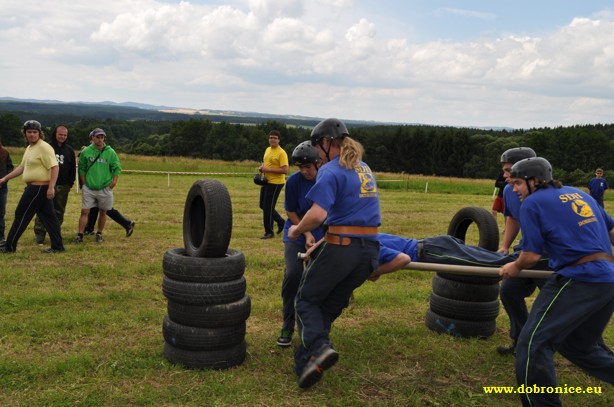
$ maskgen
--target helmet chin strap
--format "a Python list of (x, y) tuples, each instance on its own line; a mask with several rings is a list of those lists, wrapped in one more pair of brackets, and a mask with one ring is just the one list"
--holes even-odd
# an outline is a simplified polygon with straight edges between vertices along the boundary
[(527, 179), (525, 179), (526, 185), (527, 185), (528, 195), (531, 195), (532, 193), (531, 188), (529, 184), (529, 180)]
[(321, 144), (320, 142), (320, 148), (324, 151), (326, 156), (327, 162), (330, 162), (331, 160), (329, 156), (329, 153), (332, 146), (332, 142), (329, 138), (329, 145), (328, 149), (325, 149), (323, 145), (323, 141)]

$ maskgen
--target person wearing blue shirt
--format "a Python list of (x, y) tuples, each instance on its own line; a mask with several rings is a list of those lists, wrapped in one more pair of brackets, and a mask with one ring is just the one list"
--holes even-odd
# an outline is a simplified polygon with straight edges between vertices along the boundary
[(330, 337), (332, 324), (347, 305), (354, 290), (365, 282), (378, 267), (379, 245), (377, 238), (378, 228), (381, 222), (378, 191), (375, 177), (368, 165), (362, 161), (364, 150), (361, 144), (351, 138), (345, 124), (338, 119), (330, 118), (322, 121), (315, 126), (311, 134), (312, 145), (316, 146), (321, 158), (325, 164), (320, 167), (315, 184), (306, 196), (312, 205), (298, 225), (291, 226), (287, 234), (291, 240), (317, 228), (326, 220), (328, 228), (323, 242), (303, 273), (295, 303), (298, 331), (301, 342), (294, 355), (294, 368), (297, 375), (299, 388), (308, 388), (320, 380), (324, 370), (331, 368), (338, 361), (339, 355), (332, 347)]
[[(509, 345), (496, 347), (497, 352), (502, 355), (515, 355), (516, 342), (529, 313), (525, 299), (533, 294), (536, 288), (541, 286), (545, 281), (544, 279), (524, 278), (503, 280), (500, 289), (500, 298), (510, 322), (510, 337), (513, 342)], [(521, 201), (508, 184), (503, 191), (504, 203), (505, 229), (502, 244), (498, 253), (506, 254), (510, 252), (510, 247), (519, 233), (521, 225), (520, 218)], [(501, 163), (504, 176), (508, 180), (512, 165), (525, 158), (536, 157), (534, 150), (528, 147), (517, 147), (506, 150), (501, 156)]]
[[(590, 195), (578, 189), (564, 186), (552, 178), (552, 167), (545, 158), (535, 157), (518, 161), (510, 170), (510, 184), (522, 202), (520, 213), (521, 230), (523, 235), (522, 250), (517, 260), (502, 266), (500, 273), (504, 279), (513, 278), (523, 269), (531, 267), (545, 251), (549, 254), (549, 265), (554, 271), (540, 290), (518, 339), (516, 361), (516, 382), (526, 388), (543, 387), (554, 389), (557, 383), (553, 355), (555, 350), (591, 375), (614, 385), (614, 353), (606, 347), (601, 336), (614, 311), (614, 259), (611, 254), (614, 241), (614, 221)], [(520, 395), (524, 406), (560, 405), (558, 394), (546, 392), (533, 392)]]
[(303, 261), (298, 258), (299, 253), (304, 253), (315, 245), (324, 235), (321, 226), (306, 232), (294, 240), (288, 238), (288, 228), (299, 223), (311, 206), (310, 202), (306, 199), (306, 195), (315, 183), (319, 165), (321, 161), (317, 148), (311, 145), (311, 141), (305, 141), (297, 146), (294, 150), (291, 157), (292, 163), (299, 167), (299, 171), (289, 176), (286, 182), (285, 202), (284, 204), (287, 215), (287, 219), (284, 226), (284, 246), (285, 269), (281, 292), (283, 307), (283, 320), (281, 334), (277, 340), (277, 345), (281, 347), (287, 347), (291, 345), (295, 324), (295, 311), (294, 302), (304, 268)]
[(604, 193), (608, 186), (607, 180), (603, 177), (604, 173), (602, 168), (597, 168), (595, 172), (595, 177), (589, 181), (588, 187), (590, 195), (596, 200), (601, 207), (604, 207)]

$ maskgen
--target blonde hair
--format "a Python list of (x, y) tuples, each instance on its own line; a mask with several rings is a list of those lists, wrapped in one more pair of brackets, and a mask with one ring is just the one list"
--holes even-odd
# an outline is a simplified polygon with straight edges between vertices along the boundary
[(339, 162), (342, 167), (349, 169), (353, 169), (360, 165), (364, 154), (364, 148), (361, 143), (355, 140), (348, 136), (344, 136), (346, 137), (334, 139), (333, 142), (337, 142), (339, 139), (340, 155)]

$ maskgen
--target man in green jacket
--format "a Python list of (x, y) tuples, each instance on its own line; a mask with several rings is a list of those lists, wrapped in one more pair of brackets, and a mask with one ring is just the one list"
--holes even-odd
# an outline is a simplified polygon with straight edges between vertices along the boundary
[(79, 221), (79, 230), (74, 243), (82, 243), (84, 230), (86, 225), (90, 209), (94, 207), (99, 207), (98, 229), (96, 235), (96, 242), (103, 242), (102, 235), (106, 221), (106, 211), (113, 209), (113, 189), (116, 185), (121, 171), (119, 159), (115, 151), (105, 143), (106, 134), (102, 129), (96, 128), (89, 134), (91, 144), (81, 152), (79, 157), (78, 170), (82, 186), (82, 209)]

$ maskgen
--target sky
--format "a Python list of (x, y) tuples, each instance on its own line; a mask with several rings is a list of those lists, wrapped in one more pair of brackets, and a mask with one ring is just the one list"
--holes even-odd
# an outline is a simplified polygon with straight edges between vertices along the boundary
[(223, 110), (402, 123), (417, 123), (446, 126), (502, 126), (516, 128), (552, 127), (614, 122), (614, 3), (598, 0), (426, 0), (191, 0), (96, 0), (0, 0), (0, 97), (89, 102), (131, 102), (205, 110)]

